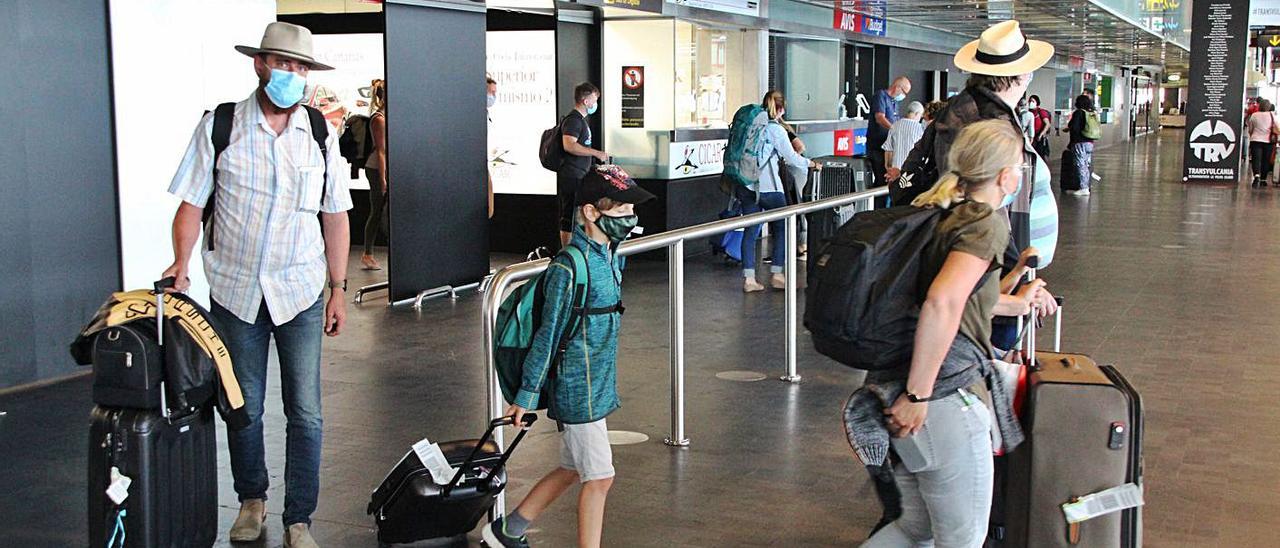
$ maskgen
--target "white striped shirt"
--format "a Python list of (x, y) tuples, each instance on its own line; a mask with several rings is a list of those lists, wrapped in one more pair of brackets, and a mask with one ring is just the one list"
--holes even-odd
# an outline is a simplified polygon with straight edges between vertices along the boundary
[[(245, 322), (254, 323), (264, 301), (275, 325), (283, 325), (311, 306), (322, 294), (327, 276), (325, 247), (316, 213), (341, 213), (353, 207), (348, 185), (340, 166), (336, 131), (330, 126), (327, 142), (328, 158), (323, 158), (312, 135), (308, 113), (300, 107), (290, 117), (284, 132), (278, 137), (270, 127), (255, 94), (236, 104), (229, 142), (218, 161), (218, 188), (215, 200), (213, 226), (215, 250), (211, 251), (201, 242), (204, 267), (211, 289), (211, 298)], [(197, 207), (204, 207), (212, 190), (213, 147), (211, 141), (213, 113), (203, 117), (195, 132), (169, 188), (170, 193)]]

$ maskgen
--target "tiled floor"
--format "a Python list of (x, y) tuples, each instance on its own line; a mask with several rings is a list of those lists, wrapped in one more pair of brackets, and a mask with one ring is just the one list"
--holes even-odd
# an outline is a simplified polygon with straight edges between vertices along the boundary
[[(1280, 285), (1280, 237), (1280, 191), (1188, 186), (1179, 183), (1181, 132), (1169, 132), (1098, 152), (1095, 169), (1104, 179), (1090, 198), (1061, 198), (1062, 242), (1056, 262), (1043, 272), (1054, 291), (1068, 297), (1063, 347), (1118, 365), (1142, 392), (1147, 408), (1145, 533), (1147, 546), (1274, 546), (1280, 508), (1280, 402), (1276, 368), (1280, 368)], [(609, 418), (611, 428), (643, 432), (650, 442), (614, 448), (619, 476), (609, 500), (605, 543), (614, 546), (852, 546), (865, 537), (880, 510), (842, 435), (837, 410), (859, 381), (859, 374), (826, 361), (802, 343), (799, 385), (778, 382), (783, 356), (780, 292), (743, 296), (737, 272), (704, 255), (687, 262), (687, 427), (692, 446), (675, 450), (661, 444), (669, 423), (665, 264), (637, 260), (627, 269), (627, 300), (619, 383), (625, 407)], [(485, 414), (478, 297), (430, 301), (421, 312), (371, 302), (351, 307), (349, 333), (326, 342), (324, 374), (325, 438), (321, 499), (313, 530), (324, 546), (374, 546), (372, 520), (363, 513), (370, 492), (411, 443), (424, 436), (437, 440), (479, 435)], [(0, 398), (0, 546), (83, 546), (85, 537), (84, 495), (88, 381), (83, 379)], [(543, 422), (512, 460), (510, 492), (514, 503), (558, 459), (554, 427)], [(272, 471), (271, 528), (263, 545), (280, 545), (284, 425), (278, 404), (267, 413), (268, 461)], [(575, 538), (574, 497), (558, 502), (530, 534), (536, 546), (569, 546)], [(223, 538), (237, 505), (223, 454), (220, 491)], [(770, 379), (749, 384), (718, 380), (715, 373), (741, 369), (765, 372)], [(373, 278), (359, 272), (352, 285)]]

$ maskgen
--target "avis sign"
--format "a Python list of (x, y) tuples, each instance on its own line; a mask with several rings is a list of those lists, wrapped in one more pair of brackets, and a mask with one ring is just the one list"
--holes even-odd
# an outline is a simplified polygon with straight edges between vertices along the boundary
[(1248, 42), (1239, 38), (1247, 35), (1250, 0), (1196, 0), (1192, 5), (1192, 43), (1201, 46), (1191, 49), (1187, 111), (1187, 129), (1183, 161), (1183, 181), (1198, 181), (1234, 183), (1240, 178), (1241, 126), (1243, 115), (1244, 78), (1238, 72), (1244, 64)]

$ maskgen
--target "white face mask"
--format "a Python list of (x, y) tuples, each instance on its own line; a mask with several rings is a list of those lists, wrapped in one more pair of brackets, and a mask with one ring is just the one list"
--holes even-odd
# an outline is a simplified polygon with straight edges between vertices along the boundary
[(496, 96), (494, 95), (487, 95), (487, 108), (492, 108), (496, 103)]

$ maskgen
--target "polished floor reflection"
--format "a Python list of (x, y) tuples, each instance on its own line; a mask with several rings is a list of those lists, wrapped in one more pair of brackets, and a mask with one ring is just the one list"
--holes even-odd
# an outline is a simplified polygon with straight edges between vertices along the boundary
[[(1190, 187), (1179, 184), (1181, 132), (1168, 132), (1097, 152), (1096, 170), (1103, 178), (1089, 198), (1062, 197), (1062, 244), (1055, 264), (1043, 272), (1054, 291), (1067, 297), (1063, 348), (1117, 364), (1144, 395), (1147, 410), (1146, 467), (1146, 541), (1148, 546), (1272, 546), (1280, 516), (1280, 378), (1273, 372), (1280, 367), (1280, 260), (1280, 189)], [(665, 262), (634, 260), (627, 271), (627, 297), (619, 380), (624, 407), (609, 418), (611, 428), (646, 433), (650, 441), (614, 448), (618, 477), (609, 500), (605, 537), (607, 546), (851, 546), (864, 539), (880, 510), (843, 436), (837, 412), (861, 376), (800, 348), (801, 384), (779, 383), (783, 356), (782, 293), (742, 295), (737, 271), (705, 255), (687, 261), (687, 430), (692, 446), (676, 450), (661, 444), (670, 423)], [(473, 437), (483, 429), (485, 408), (478, 297), (429, 301), (422, 311), (385, 307), (384, 292), (351, 309), (348, 333), (326, 343), (324, 378), (325, 439), (321, 500), (313, 530), (323, 546), (374, 546), (372, 520), (363, 513), (371, 490), (415, 440)], [(0, 544), (11, 546), (83, 546), (88, 379), (83, 379), (0, 397), (0, 493)], [(557, 460), (558, 442), (553, 425), (543, 422), (512, 460), (510, 494), (515, 501)], [(266, 425), (272, 484), (267, 547), (282, 543), (284, 419), (279, 406), (268, 406)], [(529, 534), (536, 546), (570, 546), (575, 540), (574, 497), (564, 497)], [(237, 507), (224, 452), (221, 448), (221, 546)], [(760, 382), (734, 382), (715, 375), (735, 369), (768, 374)], [(383, 274), (359, 272), (353, 262), (352, 287), (378, 281)]]

